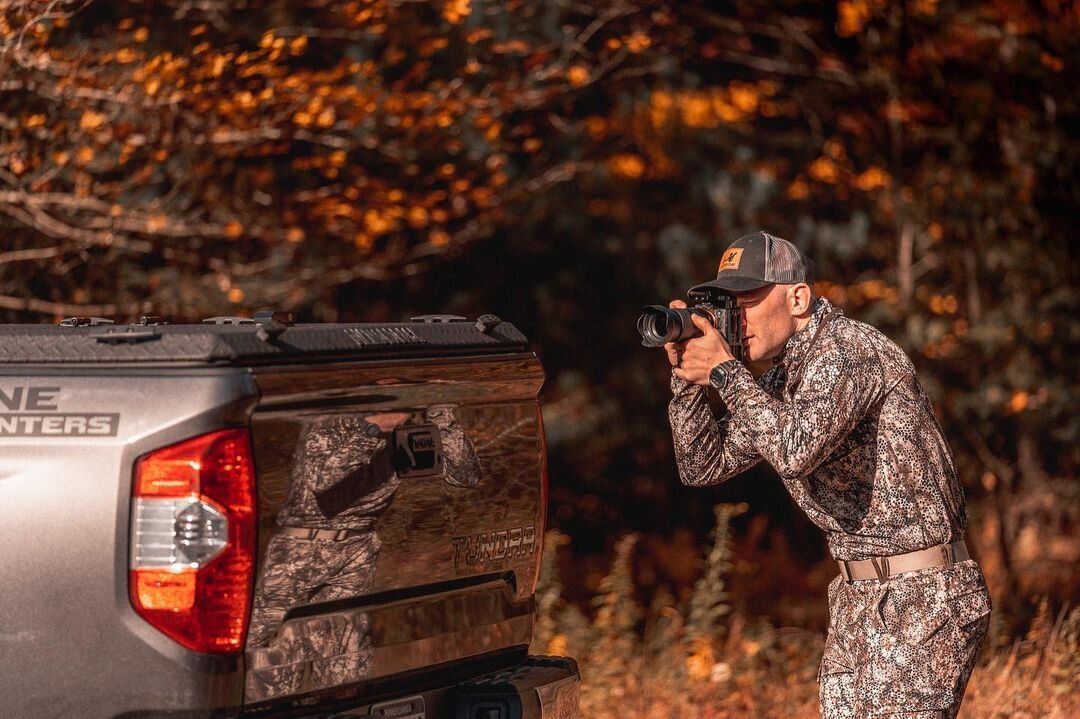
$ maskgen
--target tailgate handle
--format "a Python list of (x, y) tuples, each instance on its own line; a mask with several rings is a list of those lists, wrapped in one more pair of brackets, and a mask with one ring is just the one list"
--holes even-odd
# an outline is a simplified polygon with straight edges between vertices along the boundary
[(416, 478), (434, 476), (439, 476), (443, 474), (444, 460), (439, 426), (432, 424), (402, 426), (394, 430), (394, 464), (400, 478)]

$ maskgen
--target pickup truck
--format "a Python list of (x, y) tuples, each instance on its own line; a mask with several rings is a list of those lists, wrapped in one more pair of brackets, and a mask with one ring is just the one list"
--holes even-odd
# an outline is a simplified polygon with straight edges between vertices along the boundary
[(576, 716), (579, 676), (573, 659), (529, 655), (547, 495), (543, 425), (537, 397), (543, 378), (542, 366), (516, 327), (488, 314), (475, 321), (437, 314), (395, 324), (294, 324), (288, 314), (267, 312), (251, 318), (216, 317), (199, 324), (167, 324), (149, 316), (124, 326), (98, 318), (70, 318), (59, 325), (0, 325), (0, 716), (7, 719), (78, 718), (338, 717), (487, 719), (568, 718)]

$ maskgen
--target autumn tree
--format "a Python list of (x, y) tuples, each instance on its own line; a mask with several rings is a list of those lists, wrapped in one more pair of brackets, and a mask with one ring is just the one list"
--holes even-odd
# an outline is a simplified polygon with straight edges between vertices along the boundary
[(642, 304), (669, 300), (712, 274), (719, 249), (745, 231), (764, 227), (799, 243), (818, 261), (820, 291), (855, 316), (880, 326), (912, 354), (942, 418), (1004, 573), (1050, 551), (1059, 568), (1080, 563), (1077, 543), (1055, 541), (1077, 528), (1075, 379), (1077, 270), (1067, 231), (1077, 202), (1076, 95), (1069, 80), (1077, 62), (1078, 11), (1059, 2), (924, 0), (754, 3), (530, 0), (487, 1), (115, 2), (0, 0), (0, 306), (8, 319), (53, 320), (68, 314), (207, 316), (271, 306), (318, 319), (397, 319), (413, 309), (497, 310), (524, 326), (545, 356), (553, 459), (565, 478), (555, 492), (567, 515), (621, 523), (678, 523), (698, 511), (704, 527), (712, 518), (676, 491), (663, 413), (664, 363), (637, 348), (633, 321)]

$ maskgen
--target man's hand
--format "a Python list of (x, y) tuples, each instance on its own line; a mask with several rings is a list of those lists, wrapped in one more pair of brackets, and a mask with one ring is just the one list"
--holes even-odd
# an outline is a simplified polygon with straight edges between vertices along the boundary
[(690, 383), (707, 387), (709, 383), (709, 373), (716, 365), (734, 358), (727, 342), (708, 320), (698, 315), (692, 315), (692, 321), (703, 335), (684, 342), (684, 347), (679, 354), (679, 361), (673, 370), (674, 375)]
[(383, 413), (366, 415), (365, 419), (369, 422), (379, 427), (382, 432), (390, 432), (407, 421), (410, 415), (407, 413)]
[[(664, 347), (670, 363), (672, 367), (680, 367), (681, 356), (686, 346), (686, 341), (677, 343), (673, 342), (664, 343)], [(669, 308), (686, 308), (687, 306), (684, 301), (676, 299), (669, 303)]]

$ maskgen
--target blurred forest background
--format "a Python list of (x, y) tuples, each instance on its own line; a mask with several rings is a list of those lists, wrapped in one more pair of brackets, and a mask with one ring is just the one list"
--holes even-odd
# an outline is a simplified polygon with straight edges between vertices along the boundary
[[(170, 0), (166, 2), (0, 0), (0, 321), (49, 323), (74, 314), (127, 319), (150, 313), (177, 321), (270, 308), (292, 311), (300, 321), (388, 321), (423, 313), (498, 314), (526, 331), (548, 370), (543, 396), (551, 459), (551, 527), (561, 530), (559, 606), (581, 606), (613, 587), (609, 567), (618, 538), (635, 530), (640, 540), (622, 543), (625, 578), (641, 604), (692, 602), (694, 584), (720, 566), (731, 615), (813, 633), (825, 630), (824, 586), (835, 573), (822, 541), (766, 467), (707, 491), (682, 488), (676, 477), (666, 417), (668, 369), (661, 352), (640, 348), (634, 322), (642, 306), (683, 296), (689, 285), (713, 277), (721, 249), (743, 233), (761, 228), (797, 243), (817, 261), (819, 293), (895, 338), (913, 357), (951, 442), (972, 510), (969, 542), (988, 575), (997, 608), (993, 643), (1014, 650), (1046, 621), (1066, 634), (1065, 610), (1080, 594), (1080, 485), (1077, 481), (1078, 265), (1069, 230), (1077, 211), (1079, 8), (1062, 0), (845, 0), (822, 2), (491, 0)], [(727, 560), (712, 565), (703, 555), (718, 502), (747, 502), (749, 509), (723, 520)], [(626, 630), (671, 614), (662, 604)]]

